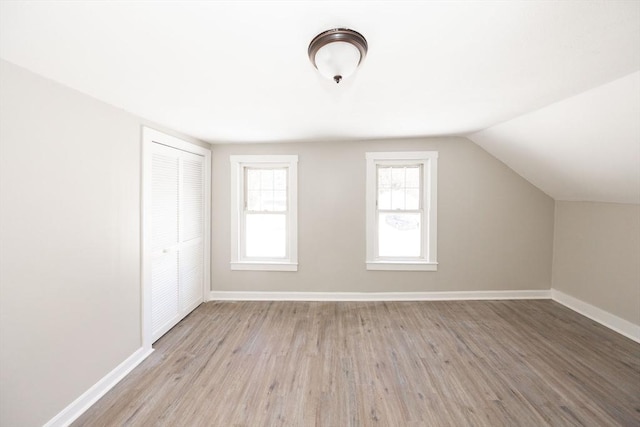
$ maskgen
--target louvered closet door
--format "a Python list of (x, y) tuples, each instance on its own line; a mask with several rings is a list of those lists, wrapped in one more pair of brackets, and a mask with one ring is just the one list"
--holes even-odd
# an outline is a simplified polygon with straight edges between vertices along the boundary
[(203, 300), (204, 213), (204, 157), (189, 153), (183, 153), (181, 161), (182, 180), (181, 184), (181, 225), (179, 233), (180, 248), (179, 255), (179, 281), (180, 285), (179, 294), (181, 310), (187, 314), (200, 304)]
[(152, 240), (151, 285), (151, 306), (152, 340), (155, 341), (183, 318), (203, 301), (204, 255), (204, 157), (154, 143), (152, 155), (152, 201), (151, 230)]

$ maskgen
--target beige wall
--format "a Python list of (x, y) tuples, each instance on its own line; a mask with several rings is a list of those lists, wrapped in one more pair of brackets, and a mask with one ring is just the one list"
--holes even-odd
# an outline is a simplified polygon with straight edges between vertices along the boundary
[(3, 61), (0, 65), (0, 386), (0, 426), (35, 426), (44, 424), (129, 356), (141, 346), (140, 325), (140, 140), (142, 120)]
[(556, 201), (555, 236), (553, 266), (553, 288), (609, 312), (635, 324), (640, 326), (640, 206), (623, 204), (583, 202), (570, 202)]
[[(337, 292), (523, 290), (550, 289), (554, 201), (466, 138), (429, 138), (427, 139), (351, 142), (236, 145), (213, 145), (212, 266), (212, 289), (218, 291), (318, 291)], [(438, 226), (438, 272), (401, 272), (367, 271), (365, 265), (365, 151), (399, 151), (403, 150), (435, 150), (439, 151)], [(230, 271), (230, 209), (229, 158), (230, 154), (299, 154), (299, 272), (262, 272)]]

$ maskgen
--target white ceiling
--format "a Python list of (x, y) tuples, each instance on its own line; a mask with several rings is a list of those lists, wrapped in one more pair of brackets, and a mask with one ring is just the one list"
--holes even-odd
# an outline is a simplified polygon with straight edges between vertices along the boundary
[[(620, 78), (640, 70), (640, 1), (423, 1), (329, 2), (258, 1), (252, 2), (172, 1), (0, 1), (0, 57), (51, 79), (160, 124), (210, 142), (238, 142), (382, 138), (474, 133)], [(307, 45), (317, 33), (335, 27), (350, 27), (362, 33), (369, 41), (369, 54), (356, 74), (339, 85), (320, 77), (307, 58)], [(542, 176), (544, 163), (535, 174), (518, 170), (527, 156), (501, 158), (504, 150), (495, 147), (518, 133), (497, 128), (474, 139), (554, 197), (570, 197), (535, 176)], [(523, 150), (536, 144), (522, 139), (515, 144)], [(494, 136), (503, 142), (487, 142)], [(547, 139), (546, 149), (554, 145)]]

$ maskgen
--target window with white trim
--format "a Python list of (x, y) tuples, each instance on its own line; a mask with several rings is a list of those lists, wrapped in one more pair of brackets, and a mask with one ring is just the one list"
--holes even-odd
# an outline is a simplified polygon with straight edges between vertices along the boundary
[(297, 155), (230, 155), (231, 172), (231, 270), (254, 270), (297, 271)]
[(436, 245), (437, 241), (437, 163), (438, 153), (434, 151), (425, 152), (366, 152), (366, 228), (367, 232), (366, 239), (367, 270), (410, 270), (437, 271)]

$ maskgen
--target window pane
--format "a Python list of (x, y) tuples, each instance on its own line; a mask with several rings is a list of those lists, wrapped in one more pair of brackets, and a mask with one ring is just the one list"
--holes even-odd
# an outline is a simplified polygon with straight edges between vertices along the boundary
[(273, 211), (274, 209), (274, 198), (273, 191), (271, 190), (264, 191), (264, 189), (261, 193), (261, 198), (262, 202), (261, 207), (262, 211)]
[(280, 258), (286, 257), (286, 214), (246, 214), (246, 239), (245, 252), (247, 257)]
[(408, 210), (416, 210), (420, 209), (419, 189), (407, 189), (405, 195), (406, 193), (406, 202), (405, 209)]
[(390, 189), (384, 189), (384, 188), (378, 190), (378, 209), (384, 210), (388, 210), (391, 209), (391, 193)]
[(392, 184), (393, 188), (403, 188), (405, 185), (405, 168), (403, 167), (393, 167), (391, 176), (392, 180)]
[(260, 175), (261, 170), (257, 169), (247, 169), (247, 188), (250, 190), (256, 190), (260, 189)]
[(274, 175), (273, 170), (268, 169), (264, 169), (260, 171), (261, 173), (261, 177), (260, 181), (261, 187), (262, 190), (269, 189), (273, 189), (274, 181)]
[(421, 257), (421, 214), (417, 213), (402, 214), (388, 213), (380, 213), (378, 219), (378, 255), (382, 257)]
[(277, 190), (286, 190), (287, 188), (287, 170), (285, 169), (277, 169), (273, 171), (274, 173), (274, 189)]
[(404, 210), (405, 208), (405, 191), (402, 189), (394, 189), (392, 192), (392, 204), (391, 209), (397, 209)]
[(409, 188), (416, 188), (416, 189), (420, 187), (419, 183), (420, 181), (420, 166), (413, 167), (406, 167), (406, 187)]
[(287, 209), (287, 192), (285, 191), (274, 191), (273, 194), (273, 210), (276, 211), (286, 211)]
[(261, 205), (261, 192), (256, 190), (248, 190), (247, 193), (247, 209), (253, 211), (258, 211), (262, 210)]
[(378, 167), (378, 188), (387, 188), (391, 187), (391, 168), (389, 167)]

